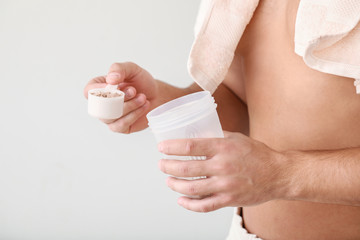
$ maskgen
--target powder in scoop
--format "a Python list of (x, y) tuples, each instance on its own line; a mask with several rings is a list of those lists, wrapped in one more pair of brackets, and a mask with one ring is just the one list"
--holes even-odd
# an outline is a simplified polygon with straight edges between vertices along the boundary
[(95, 96), (99, 97), (110, 98), (123, 96), (119, 93), (115, 92), (105, 92), (98, 91), (90, 93)]

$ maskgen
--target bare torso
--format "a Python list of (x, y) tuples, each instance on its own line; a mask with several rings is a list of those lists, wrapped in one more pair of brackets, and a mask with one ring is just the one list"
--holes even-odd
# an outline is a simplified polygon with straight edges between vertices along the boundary
[[(306, 66), (302, 59), (294, 53), (294, 41), (295, 21), (299, 0), (262, 0), (259, 5), (239, 44), (236, 55), (243, 72), (242, 82), (229, 82), (230, 87), (247, 103), (250, 122), (250, 136), (277, 150), (295, 149), (300, 150), (314, 150), (333, 149), (360, 146), (360, 95), (356, 95), (352, 79), (344, 78), (323, 73), (313, 70)], [(303, 240), (312, 239), (360, 239), (360, 207), (293, 201), (286, 201), (278, 200), (252, 207), (247, 207), (243, 209), (245, 225), (249, 232), (253, 233), (264, 239), (299, 239)]]

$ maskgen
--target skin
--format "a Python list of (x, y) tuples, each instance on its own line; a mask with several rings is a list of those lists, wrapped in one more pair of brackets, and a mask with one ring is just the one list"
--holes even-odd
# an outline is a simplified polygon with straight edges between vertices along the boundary
[[(159, 151), (169, 155), (207, 156), (207, 160), (195, 161), (182, 161), (163, 159), (159, 161), (159, 168), (165, 173), (177, 177), (207, 176), (207, 178), (192, 181), (170, 177), (166, 180), (168, 185), (173, 190), (188, 196), (202, 196), (199, 200), (184, 196), (179, 198), (178, 203), (185, 208), (193, 211), (206, 212), (229, 206), (242, 207), (245, 226), (248, 231), (264, 239), (360, 239), (360, 129), (358, 122), (360, 115), (360, 96), (356, 95), (352, 79), (326, 74), (313, 70), (306, 66), (301, 58), (294, 53), (294, 30), (297, 8), (300, 1), (261, 1), (237, 48), (233, 62), (225, 80), (214, 93), (222, 126), (225, 131), (225, 139), (182, 139), (165, 141), (159, 144)], [(201, 90), (195, 83), (184, 90), (154, 79), (147, 71), (132, 63), (117, 63), (112, 65), (108, 75), (91, 80), (85, 89), (85, 97), (89, 89), (103, 86), (107, 83), (116, 84), (127, 94), (124, 109), (125, 115), (115, 121), (106, 123), (112, 131), (127, 133), (139, 131), (147, 127), (145, 115), (148, 111), (161, 104), (180, 96)]]

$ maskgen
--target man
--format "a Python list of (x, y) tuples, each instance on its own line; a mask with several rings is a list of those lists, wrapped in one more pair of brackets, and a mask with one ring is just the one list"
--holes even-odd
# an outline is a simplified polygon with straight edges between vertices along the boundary
[[(224, 139), (191, 139), (169, 140), (159, 144), (159, 151), (169, 155), (207, 156), (207, 160), (195, 161), (160, 160), (159, 166), (162, 171), (176, 177), (208, 176), (207, 178), (190, 181), (168, 177), (167, 184), (171, 189), (188, 196), (203, 196), (200, 200), (180, 196), (178, 203), (189, 210), (203, 212), (211, 211), (227, 206), (242, 207), (243, 226), (246, 230), (263, 239), (328, 239), (360, 239), (360, 126), (357, 121), (360, 117), (360, 97), (354, 93), (353, 79), (328, 74), (309, 68), (299, 56), (294, 53), (295, 19), (300, 0), (290, 1), (273, 0), (260, 2), (235, 51), (235, 56), (224, 80), (214, 93), (223, 129), (227, 131)], [(112, 84), (117, 84), (127, 94), (123, 117), (107, 124), (112, 131), (127, 133), (139, 131), (147, 127), (145, 114), (154, 108), (173, 99), (202, 89), (194, 84), (185, 89), (176, 88), (158, 80), (154, 80), (148, 72), (133, 63), (117, 63), (112, 65), (108, 75), (91, 80), (85, 89), (85, 96), (89, 89), (106, 86), (106, 82)]]

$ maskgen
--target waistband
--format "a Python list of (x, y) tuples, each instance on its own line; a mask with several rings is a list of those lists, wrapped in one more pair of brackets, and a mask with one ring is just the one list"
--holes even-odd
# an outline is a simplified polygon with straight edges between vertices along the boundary
[(235, 208), (233, 217), (229, 233), (226, 239), (227, 240), (262, 240), (262, 239), (257, 237), (255, 234), (251, 234), (244, 228), (243, 224), (242, 213), (242, 209), (240, 208)]

